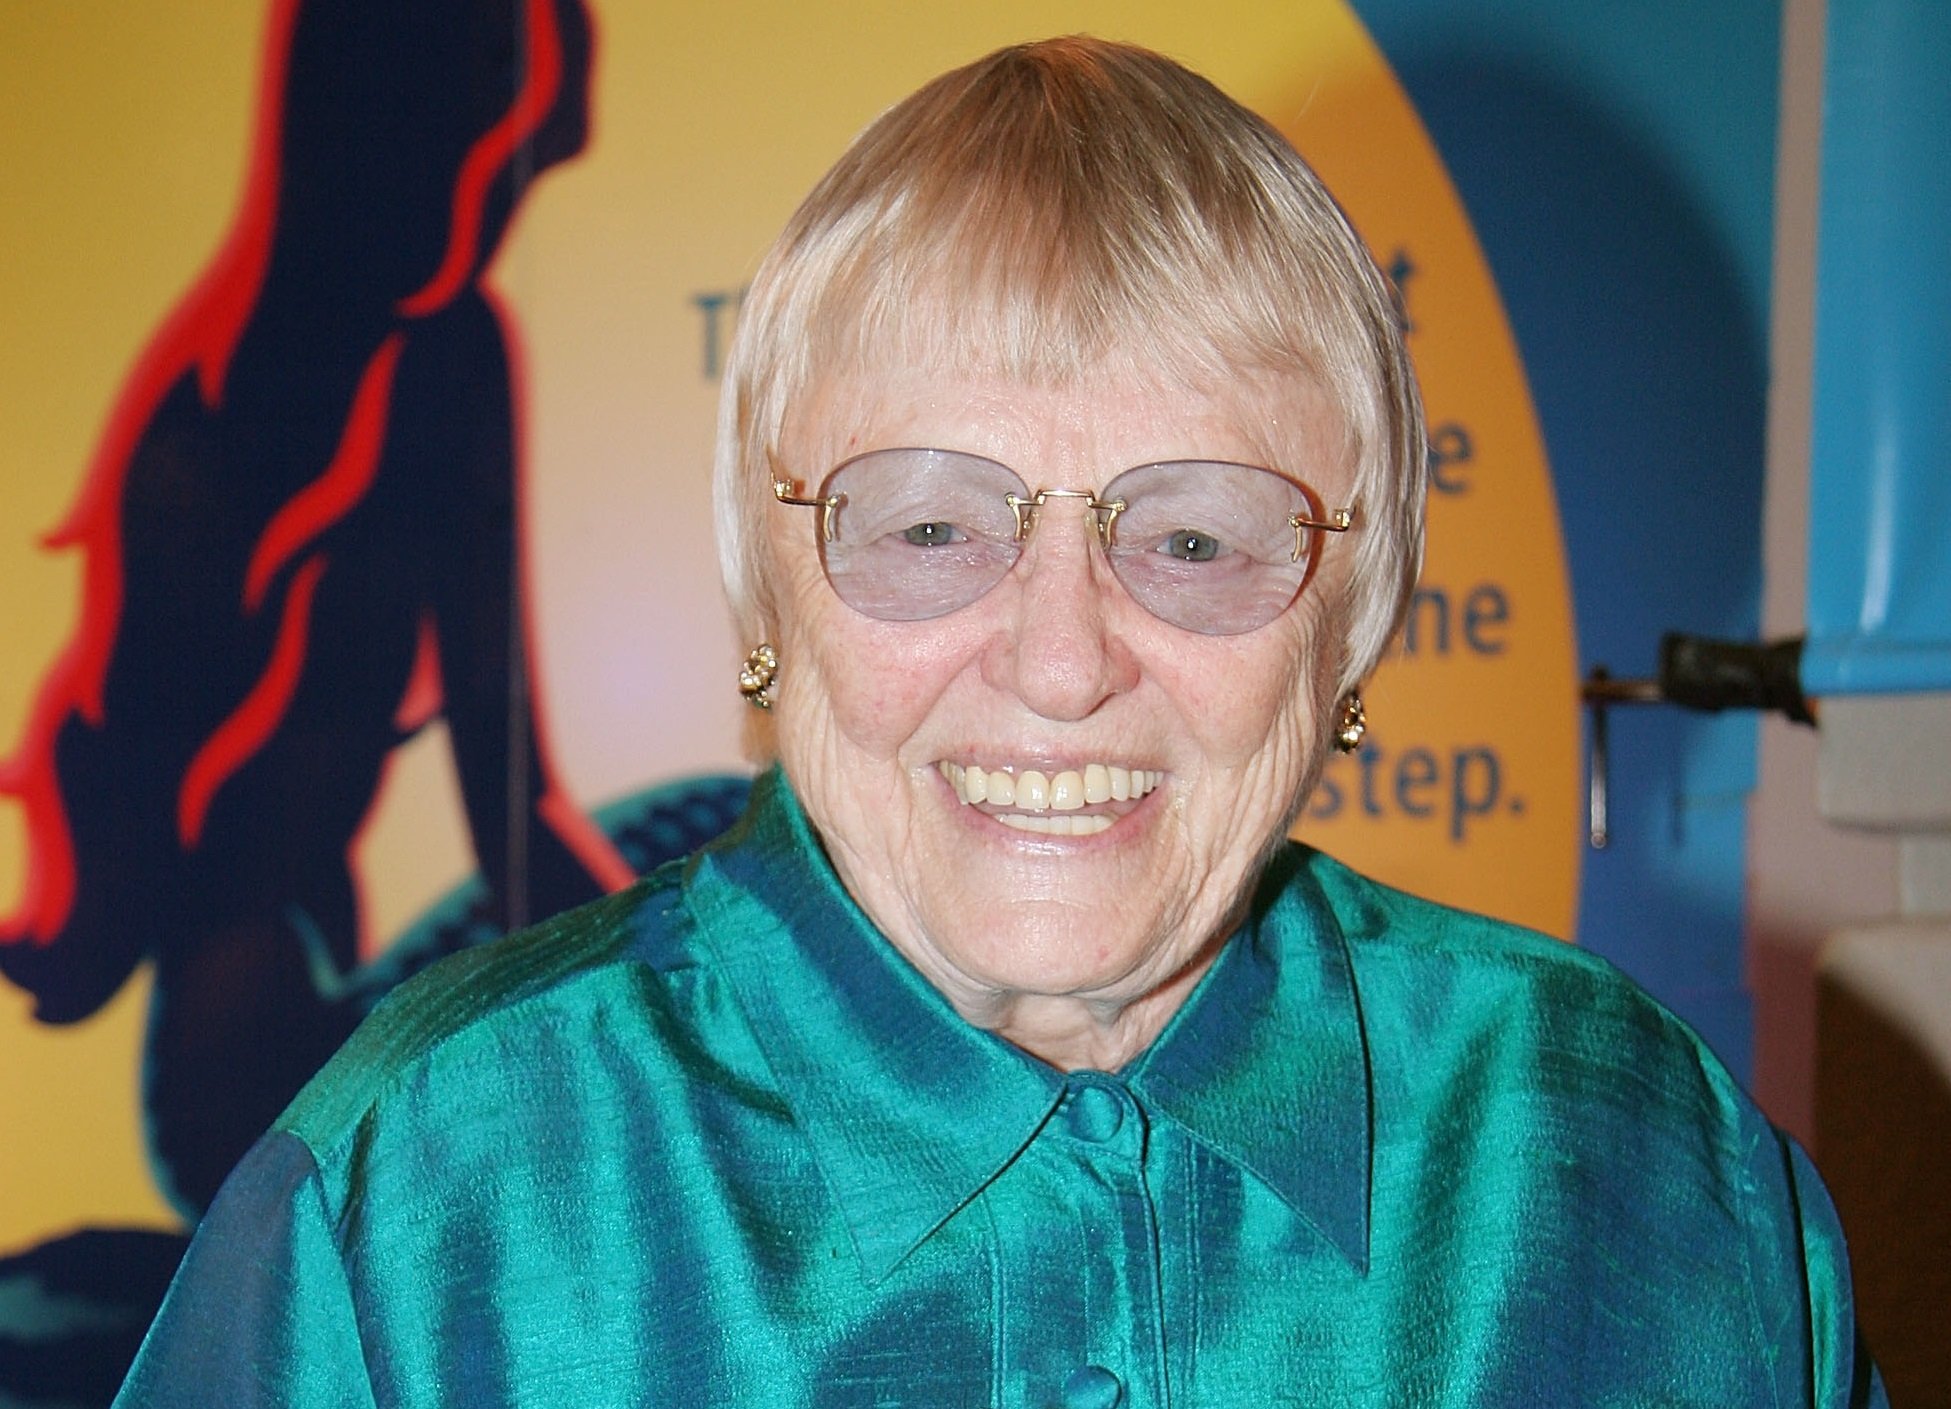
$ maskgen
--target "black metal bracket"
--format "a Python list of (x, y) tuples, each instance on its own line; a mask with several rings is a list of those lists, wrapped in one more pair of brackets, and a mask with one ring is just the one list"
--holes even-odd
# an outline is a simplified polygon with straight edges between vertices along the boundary
[(1731, 642), (1669, 632), (1661, 638), (1657, 678), (1614, 679), (1603, 664), (1594, 666), (1581, 685), (1581, 700), (1590, 712), (1588, 767), (1588, 836), (1591, 847), (1599, 850), (1609, 845), (1609, 709), (1624, 705), (1671, 704), (1698, 711), (1715, 712), (1733, 708), (1779, 712), (1792, 721), (1813, 726), (1817, 721), (1815, 707), (1800, 687), (1799, 666), (1805, 638), (1798, 637), (1765, 643)]

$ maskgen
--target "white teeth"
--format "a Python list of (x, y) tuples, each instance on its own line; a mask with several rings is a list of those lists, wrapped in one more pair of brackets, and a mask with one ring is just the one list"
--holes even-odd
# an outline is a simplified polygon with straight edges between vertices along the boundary
[(1050, 781), (1049, 805), (1054, 810), (1070, 811), (1083, 807), (1085, 800), (1085, 789), (1082, 775), (1073, 769), (1058, 772)]
[(1104, 764), (1092, 763), (1085, 768), (1082, 777), (1082, 785), (1085, 804), (1094, 805), (1110, 800), (1111, 796), (1110, 771)]
[[(1071, 812), (1110, 801), (1138, 800), (1158, 787), (1164, 777), (1160, 771), (1091, 763), (1080, 769), (1062, 769), (1052, 776), (1034, 768), (1012, 772), (1002, 768), (986, 769), (978, 765), (960, 765), (944, 760), (937, 765), (962, 802), (971, 805), (986, 803), (999, 808), (1017, 808), (1023, 813)], [(1084, 834), (1101, 830), (1113, 819), (1094, 815), (1073, 818), (1082, 829), (1075, 833), (1041, 826), (1026, 828), (1058, 834)], [(1015, 814), (997, 817), (1013, 826), (1031, 819)]]
[(996, 815), (996, 820), (1006, 825), (1022, 831), (1054, 835), (1088, 835), (1103, 831), (1112, 825), (1113, 819), (1104, 814), (1064, 815), (1008, 813)]

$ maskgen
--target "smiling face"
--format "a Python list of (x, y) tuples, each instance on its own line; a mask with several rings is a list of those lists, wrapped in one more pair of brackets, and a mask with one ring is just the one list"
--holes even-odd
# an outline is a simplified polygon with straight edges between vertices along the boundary
[[(846, 886), (890, 941), (967, 1017), (1062, 1067), (1118, 1067), (1145, 1047), (1196, 981), (1233, 925), (1270, 842), (1281, 834), (1321, 763), (1343, 651), (1347, 553), (1332, 541), (1307, 591), (1272, 623), (1236, 636), (1207, 636), (1168, 625), (1139, 607), (1112, 576), (1078, 499), (1052, 499), (1015, 568), (978, 602), (930, 621), (879, 622), (844, 605), (822, 575), (811, 511), (772, 507), (764, 528), (780, 610), (773, 629), (781, 660), (774, 712), (781, 759)], [(899, 373), (858, 376), (818, 387), (788, 419), (779, 453), (784, 472), (815, 486), (840, 461), (872, 449), (917, 445), (970, 452), (1012, 466), (1032, 488), (1100, 489), (1122, 469), (1162, 460), (1219, 459), (1268, 466), (1311, 484), (1328, 504), (1346, 503), (1352, 480), (1342, 429), (1322, 396), (1301, 377), (1243, 379), (1219, 392), (1111, 373), (1050, 390), (994, 377)]]

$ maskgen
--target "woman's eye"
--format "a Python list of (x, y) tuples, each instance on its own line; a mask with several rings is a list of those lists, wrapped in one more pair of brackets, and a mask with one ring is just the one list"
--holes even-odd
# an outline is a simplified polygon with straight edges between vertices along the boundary
[(954, 524), (942, 521), (931, 521), (914, 524), (902, 531), (902, 536), (907, 543), (916, 546), (930, 547), (946, 545), (958, 541), (958, 533)]
[(1162, 543), (1160, 551), (1167, 555), (1186, 562), (1205, 562), (1213, 560), (1221, 549), (1217, 539), (1205, 533), (1190, 529), (1181, 529), (1168, 536)]

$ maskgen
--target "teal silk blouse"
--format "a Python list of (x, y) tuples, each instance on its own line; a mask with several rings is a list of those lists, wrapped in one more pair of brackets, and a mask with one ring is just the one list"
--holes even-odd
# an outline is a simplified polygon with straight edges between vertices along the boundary
[(1768, 1124), (1694, 1035), (1603, 962), (1568, 946), (1387, 890), (1298, 845), (1277, 854), (1245, 924), (1153, 1047), (1123, 1071), (1060, 1073), (964, 1022), (880, 937), (840, 886), (786, 784), (773, 773), (725, 840), (618, 896), (438, 967), (392, 996), (239, 1167), (201, 1227), (118, 1404), (197, 1406), (1226, 1406), (1759, 1406), (1883, 1404), (1883, 1391), (1855, 1334), (1844, 1247), (1830, 1204), (1806, 1157)]

